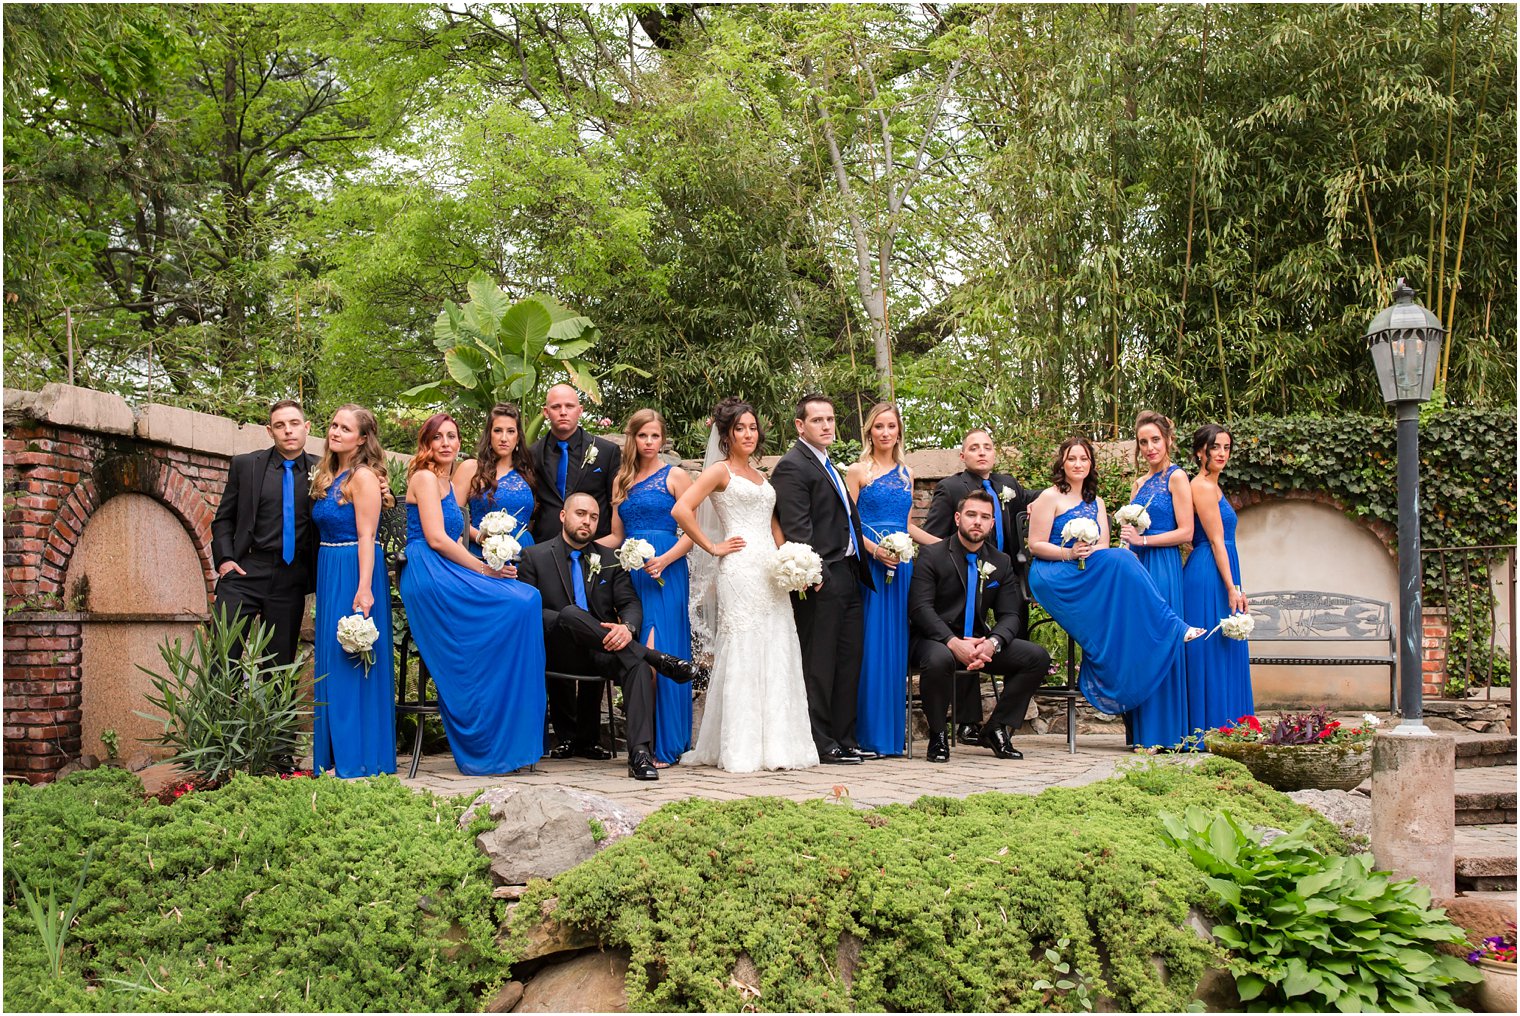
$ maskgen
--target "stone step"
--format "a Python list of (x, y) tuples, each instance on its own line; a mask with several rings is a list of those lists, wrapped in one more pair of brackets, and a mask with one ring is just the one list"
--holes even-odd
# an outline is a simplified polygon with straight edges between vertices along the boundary
[(1500, 825), (1461, 825), (1456, 829), (1454, 846), (1456, 883), (1459, 890), (1476, 891), (1512, 891), (1516, 889), (1516, 826), (1512, 824)]
[(1516, 813), (1516, 769), (1512, 766), (1492, 766), (1457, 771), (1455, 775), (1455, 820), (1458, 825), (1479, 825), (1514, 824)]
[(1516, 737), (1512, 734), (1474, 734), (1465, 736), (1458, 736), (1456, 740), (1456, 767), (1460, 769), (1516, 765)]

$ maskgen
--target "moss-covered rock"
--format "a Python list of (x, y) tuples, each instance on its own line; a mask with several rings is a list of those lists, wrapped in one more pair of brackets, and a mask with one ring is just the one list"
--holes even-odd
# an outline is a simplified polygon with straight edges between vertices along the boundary
[[(1052, 789), (1036, 797), (984, 794), (962, 800), (937, 798), (872, 810), (762, 798), (726, 803), (690, 800), (661, 808), (630, 838), (552, 881), (531, 886), (506, 939), (509, 952), (522, 948), (545, 898), (558, 896), (554, 919), (591, 932), (604, 944), (630, 950), (629, 996), (632, 1007), (648, 1010), (850, 1010), (1013, 1011), (1080, 1009), (1082, 992), (1107, 996), (1120, 1009), (1144, 1011), (1185, 1009), (1217, 951), (1186, 922), (1190, 908), (1208, 901), (1200, 874), (1163, 838), (1159, 812), (1223, 804), (1254, 823), (1288, 829), (1304, 819), (1306, 811), (1255, 781), (1236, 763), (1208, 758), (1194, 765), (1142, 762), (1126, 768), (1121, 777), (1078, 789)], [(1316, 817), (1313, 836), (1326, 851), (1346, 847), (1332, 825)], [(852, 941), (849, 978), (841, 976), (841, 944)], [(1037, 987), (1041, 980), (1075, 987)]]

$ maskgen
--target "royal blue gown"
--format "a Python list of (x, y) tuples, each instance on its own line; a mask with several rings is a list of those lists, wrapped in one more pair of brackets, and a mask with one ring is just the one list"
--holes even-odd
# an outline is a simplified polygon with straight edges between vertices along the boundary
[[(691, 657), (691, 637), (688, 611), (689, 589), (689, 568), (684, 556), (662, 571), (663, 586), (641, 569), (630, 573), (644, 613), (639, 639), (646, 642), (652, 629), (655, 649), (686, 660)], [(649, 477), (633, 485), (618, 509), (626, 537), (647, 540), (659, 555), (668, 552), (678, 540), (677, 526), (670, 512), (677, 500), (668, 491), (668, 477), (671, 466), (667, 465)], [(678, 683), (662, 675), (656, 675), (656, 698), (654, 755), (658, 761), (674, 765), (691, 746), (692, 722), (692, 686)]]
[[(1242, 716), (1255, 714), (1248, 644), (1215, 632), (1205, 639), (1196, 639), (1186, 646), (1188, 723), (1191, 728), (1211, 729), (1232, 724)], [(1191, 625), (1211, 629), (1230, 614), (1229, 590), (1222, 583), (1210, 544), (1199, 526), (1196, 531), (1193, 549), (1183, 570), (1184, 619)], [(1219, 503), (1224, 543), (1234, 584), (1242, 582), (1235, 540), (1237, 516), (1227, 499), (1221, 496)]]
[[(504, 510), (513, 516), (521, 530), (515, 537), (520, 545), (525, 548), (535, 543), (529, 527), (535, 505), (531, 485), (515, 470), (510, 470), (498, 478), (495, 488), (468, 500), (468, 505), (472, 527), (478, 530), (481, 520), (492, 511)], [(475, 558), (483, 558), (483, 552), (477, 541), (469, 540), (466, 547)]]
[[(913, 568), (912, 562), (899, 563), (889, 584), (885, 565), (873, 558), (868, 561), (875, 589), (861, 586), (863, 613), (863, 652), (858, 693), (856, 736), (860, 746), (886, 757), (904, 754), (908, 636), (907, 599)], [(877, 544), (891, 533), (906, 532), (913, 494), (907, 476), (895, 468), (861, 486), (857, 504), (864, 535)]]
[(380, 635), (373, 646), (373, 664), (366, 670), (361, 658), (340, 648), (336, 636), (339, 619), (354, 614), (353, 601), (359, 584), (359, 555), (355, 508), (351, 503), (339, 503), (339, 490), (347, 475), (347, 470), (335, 477), (324, 498), (312, 501), (311, 515), (319, 534), (314, 640), (314, 766), (319, 773), (330, 769), (344, 779), (396, 771), (395, 697), (389, 584), (382, 545), (374, 541), (371, 551), (374, 557), (371, 586), (374, 602), (370, 615)]
[[(406, 558), (399, 585), (412, 636), (439, 692), (440, 711), (458, 770), (467, 776), (507, 773), (537, 761), (542, 756), (544, 719), (546, 708), (545, 655), (541, 598), (537, 589), (517, 581), (486, 577), (446, 559), (427, 544), (415, 504), (408, 504)], [(440, 501), (448, 537), (456, 540), (464, 531), (464, 518), (450, 489)]]
[[(1049, 561), (1036, 557), (1031, 566), (1030, 583), (1034, 598), (1083, 649), (1078, 682), (1083, 695), (1100, 711), (1116, 715), (1130, 710), (1149, 699), (1179, 660), (1187, 627), (1164, 601), (1143, 566), (1132, 553), (1113, 548), (1097, 550), (1087, 558), (1085, 569), (1073, 560)], [(1060, 533), (1067, 522), (1080, 516), (1097, 522), (1097, 502), (1082, 501), (1053, 520), (1050, 541), (1062, 545)]]
[[(1151, 697), (1131, 711), (1133, 743), (1142, 746), (1176, 747), (1190, 734), (1187, 701), (1185, 655), (1179, 655)], [(1150, 576), (1161, 596), (1176, 614), (1183, 615), (1182, 553), (1179, 546), (1148, 547), (1133, 546), (1133, 551)], [(1177, 527), (1175, 508), (1169, 486), (1169, 478), (1181, 468), (1172, 464), (1168, 469), (1147, 479), (1138, 490), (1133, 500), (1146, 507), (1152, 522), (1144, 535), (1153, 536), (1174, 531)]]

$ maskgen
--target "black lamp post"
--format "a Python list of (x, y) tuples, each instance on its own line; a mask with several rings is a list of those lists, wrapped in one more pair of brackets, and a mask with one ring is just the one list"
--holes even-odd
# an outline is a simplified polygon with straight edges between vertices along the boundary
[(1418, 407), (1432, 396), (1445, 331), (1437, 317), (1414, 301), (1414, 292), (1401, 277), (1395, 291), (1394, 305), (1379, 312), (1365, 332), (1384, 400), (1397, 408), (1397, 471), (1400, 638), (1399, 656), (1401, 733), (1430, 733), (1423, 720), (1421, 657), (1422, 624), (1418, 478)]

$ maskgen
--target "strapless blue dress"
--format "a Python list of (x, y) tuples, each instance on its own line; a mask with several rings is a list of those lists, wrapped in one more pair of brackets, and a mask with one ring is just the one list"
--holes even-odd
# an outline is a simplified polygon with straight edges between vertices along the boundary
[[(688, 611), (689, 589), (689, 568), (684, 556), (662, 572), (663, 586), (641, 569), (630, 573), (644, 615), (639, 637), (647, 643), (651, 630), (654, 634), (654, 648), (685, 660), (691, 657), (691, 637)], [(627, 537), (650, 541), (657, 555), (667, 553), (678, 541), (677, 526), (670, 512), (676, 501), (667, 488), (670, 465), (630, 487), (627, 497), (617, 507)], [(654, 754), (659, 761), (674, 765), (691, 746), (692, 722), (692, 688), (657, 673)]]
[[(423, 534), (416, 505), (408, 503), (406, 558), (399, 585), (412, 636), (439, 692), (440, 712), (458, 770), (467, 776), (507, 773), (537, 761), (542, 755), (546, 705), (545, 658), (541, 597), (537, 589), (520, 582), (486, 577), (446, 559), (429, 546)], [(450, 489), (440, 500), (447, 534), (455, 540), (464, 532), (464, 518)]]
[[(861, 587), (863, 614), (863, 650), (858, 696), (856, 735), (860, 746), (888, 757), (904, 754), (906, 714), (905, 685), (907, 677), (908, 637), (907, 599), (913, 571), (913, 562), (899, 564), (889, 585), (885, 565), (873, 558), (868, 561), (875, 588)], [(857, 504), (863, 532), (873, 542), (879, 542), (891, 533), (906, 532), (913, 494), (906, 476), (894, 468), (861, 487)]]
[[(1248, 643), (1227, 638), (1217, 631), (1206, 639), (1197, 639), (1186, 646), (1188, 720), (1190, 728), (1211, 729), (1235, 723), (1242, 716), (1255, 714)], [(1195, 536), (1194, 547), (1183, 570), (1184, 619), (1191, 625), (1211, 629), (1230, 613), (1229, 591), (1221, 581), (1210, 543), (1202, 538), (1201, 526)], [(1235, 538), (1238, 517), (1227, 499), (1221, 496), (1219, 503), (1224, 543), (1234, 584), (1242, 582)]]
[[(1163, 677), (1154, 694), (1131, 712), (1134, 743), (1141, 746), (1176, 747), (1190, 734), (1187, 706), (1186, 654), (1178, 657), (1174, 666)], [(1183, 589), (1181, 552), (1178, 546), (1150, 547), (1134, 546), (1133, 551), (1150, 576), (1161, 596), (1176, 614), (1183, 616)], [(1175, 531), (1177, 527), (1174, 504), (1168, 484), (1171, 475), (1181, 469), (1173, 464), (1168, 470), (1147, 479), (1137, 491), (1134, 501), (1146, 507), (1152, 523), (1145, 534), (1149, 536)]]
[(347, 475), (347, 470), (334, 478), (325, 498), (312, 501), (311, 516), (319, 535), (314, 637), (314, 688), (313, 743), (314, 765), (319, 773), (330, 769), (344, 779), (396, 771), (394, 671), (390, 591), (383, 549), (377, 541), (372, 545), (373, 563), (371, 589), (374, 600), (370, 615), (380, 635), (373, 647), (373, 664), (366, 670), (360, 658), (340, 648), (336, 637), (338, 620), (354, 613), (353, 602), (359, 583), (359, 557), (355, 509), (351, 503), (339, 503), (339, 490)]
[[(468, 502), (471, 526), (477, 530), (484, 516), (496, 510), (505, 510), (514, 517), (522, 531), (515, 537), (523, 548), (533, 544), (534, 540), (529, 528), (535, 504), (532, 488), (516, 470), (510, 470), (499, 478), (495, 488), (475, 497), (470, 498)], [(483, 553), (478, 543), (469, 539), (466, 547), (474, 557), (482, 558)]]
[[(1035, 599), (1082, 648), (1078, 684), (1084, 696), (1101, 712), (1121, 715), (1149, 699), (1180, 659), (1187, 627), (1166, 603), (1138, 559), (1129, 552), (1114, 548), (1096, 550), (1081, 569), (1076, 561), (1033, 559), (1029, 580)], [(1054, 518), (1050, 542), (1061, 544), (1060, 533), (1068, 521), (1080, 517), (1097, 520), (1097, 503), (1083, 501)]]

